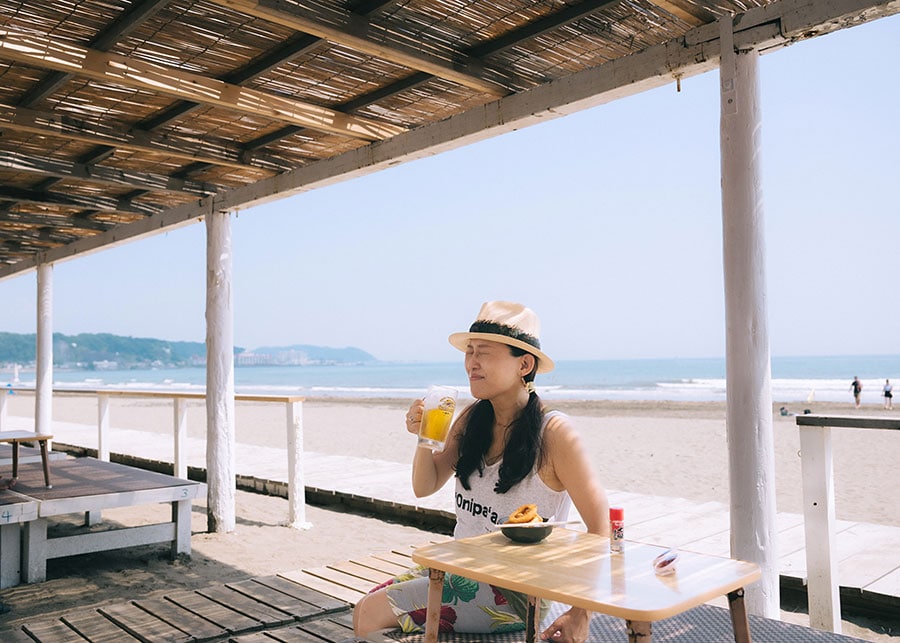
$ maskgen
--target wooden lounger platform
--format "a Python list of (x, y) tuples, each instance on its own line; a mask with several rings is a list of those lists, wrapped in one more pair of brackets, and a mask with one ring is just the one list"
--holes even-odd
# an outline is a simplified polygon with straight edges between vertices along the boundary
[[(0, 587), (8, 587), (23, 582), (39, 582), (45, 580), (47, 559), (162, 542), (172, 543), (172, 554), (190, 554), (190, 517), (192, 500), (206, 491), (204, 484), (114, 463), (104, 462), (91, 458), (77, 458), (54, 462), (54, 487), (44, 486), (42, 466), (36, 463), (22, 466), (17, 483), (11, 494), (36, 504), (37, 517), (19, 521), (22, 532), (19, 538), (12, 530), (4, 531), (0, 546), (0, 568), (7, 574), (0, 577)], [(88, 523), (93, 522), (103, 509), (159, 503), (170, 503), (172, 507), (172, 520), (155, 524), (95, 531), (86, 528), (76, 533), (57, 538), (48, 534), (48, 520), (53, 517), (70, 514), (84, 514), (93, 518)]]
[[(412, 566), (411, 546), (362, 558), (320, 567), (189, 591), (184, 590), (156, 593), (152, 597), (124, 600), (118, 605), (86, 609), (56, 618), (40, 619), (0, 632), (0, 640), (5, 642), (60, 643), (77, 640), (156, 643), (166, 641), (200, 641), (242, 643), (339, 643), (352, 637), (351, 606), (373, 586)], [(702, 643), (733, 642), (733, 632), (728, 609), (704, 605), (672, 618), (654, 624), (654, 641), (665, 643)], [(773, 620), (750, 616), (751, 632), (757, 642), (852, 643), (861, 640)], [(624, 622), (619, 619), (598, 615), (592, 619), (589, 641), (627, 641)], [(485, 636), (467, 635), (442, 635), (440, 641), (450, 643), (519, 643), (524, 641), (524, 632)], [(384, 632), (368, 637), (375, 642), (421, 643), (424, 635), (402, 635), (397, 632)], [(565, 607), (556, 605), (548, 618), (553, 618)]]

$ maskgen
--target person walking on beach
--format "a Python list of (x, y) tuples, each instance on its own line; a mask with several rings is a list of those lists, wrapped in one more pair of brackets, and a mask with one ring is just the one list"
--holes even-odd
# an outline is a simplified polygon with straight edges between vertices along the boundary
[(858, 378), (859, 377), (855, 377), (851, 385), (851, 389), (855, 400), (855, 404), (856, 408), (860, 408), (860, 399), (862, 388), (862, 384)]
[[(491, 532), (522, 504), (536, 504), (539, 515), (565, 521), (572, 501), (591, 534), (608, 535), (608, 499), (596, 478), (569, 416), (545, 409), (534, 387), (535, 374), (552, 371), (554, 363), (540, 348), (538, 315), (520, 304), (501, 301), (486, 302), (468, 332), (450, 334), (449, 343), (465, 353), (464, 363), (474, 403), (462, 411), (451, 427), (443, 452), (435, 452), (419, 445), (413, 459), (412, 489), (417, 497), (431, 496), (455, 476), (456, 512), (455, 539)], [(444, 580), (441, 631), (484, 633), (525, 630), (527, 598), (522, 594), (447, 573)], [(375, 588), (358, 602), (353, 613), (354, 635), (362, 637), (381, 629), (398, 627), (404, 632), (423, 632), (429, 582), (428, 570), (419, 566)], [(582, 643), (588, 636), (590, 612), (574, 607), (561, 615), (540, 636), (558, 643)], [(414, 401), (406, 416), (406, 431), (416, 436), (422, 419), (423, 400)]]
[(884, 404), (884, 409), (892, 410), (892, 386), (889, 379), (886, 379), (886, 382), (883, 388)]

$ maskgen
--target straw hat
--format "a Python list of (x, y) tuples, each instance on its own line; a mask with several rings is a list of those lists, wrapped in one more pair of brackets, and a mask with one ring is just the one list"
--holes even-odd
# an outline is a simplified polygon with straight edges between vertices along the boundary
[(491, 301), (483, 304), (475, 321), (467, 332), (452, 333), (449, 337), (449, 343), (465, 353), (469, 339), (480, 339), (498, 342), (519, 348), (537, 357), (538, 361), (537, 373), (551, 372), (555, 366), (553, 360), (540, 350), (540, 322), (538, 316), (530, 309), (518, 303), (502, 301)]

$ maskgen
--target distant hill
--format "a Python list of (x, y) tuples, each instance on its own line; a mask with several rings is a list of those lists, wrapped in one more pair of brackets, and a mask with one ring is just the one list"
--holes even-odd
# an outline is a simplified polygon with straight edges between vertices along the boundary
[[(68, 335), (53, 333), (53, 361), (55, 366), (67, 368), (97, 369), (195, 366), (204, 365), (206, 361), (206, 342), (187, 342), (113, 335), (108, 333)], [(295, 345), (282, 347), (264, 347), (250, 351), (235, 346), (235, 363), (239, 366), (262, 365), (300, 365), (368, 363), (379, 361), (370, 354), (357, 348), (334, 348), (305, 345)], [(36, 358), (36, 336), (32, 334), (0, 333), (0, 363), (34, 364)]]
[[(55, 366), (86, 369), (105, 368), (136, 368), (152, 366), (188, 366), (206, 363), (206, 347), (204, 342), (187, 342), (120, 336), (106, 333), (69, 335), (53, 333), (53, 361)], [(36, 335), (30, 334), (0, 333), (0, 363), (33, 364), (36, 359)], [(242, 352), (244, 348), (235, 348), (235, 352)]]
[(335, 348), (306, 345), (293, 345), (278, 347), (261, 347), (248, 351), (237, 356), (237, 363), (241, 365), (303, 365), (326, 364), (351, 364), (370, 363), (378, 361), (374, 356), (356, 347)]

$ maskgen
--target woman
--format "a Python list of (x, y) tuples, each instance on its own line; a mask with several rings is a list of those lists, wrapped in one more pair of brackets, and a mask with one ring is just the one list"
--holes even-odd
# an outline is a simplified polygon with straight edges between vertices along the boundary
[[(538, 317), (529, 309), (513, 302), (485, 302), (469, 331), (450, 335), (449, 342), (465, 353), (465, 366), (472, 396), (477, 401), (463, 411), (453, 425), (442, 453), (418, 446), (414, 455), (412, 483), (417, 498), (435, 493), (455, 474), (457, 523), (453, 534), (457, 539), (490, 532), (522, 504), (537, 503), (540, 516), (566, 520), (571, 499), (590, 533), (608, 535), (608, 501), (581, 447), (579, 436), (566, 415), (545, 409), (534, 389), (534, 375), (551, 371), (555, 364), (540, 350)], [(447, 574), (441, 617), (441, 630), (476, 633), (524, 630), (525, 596)], [(357, 637), (382, 629), (401, 627), (405, 632), (423, 631), (428, 587), (427, 570), (417, 568), (373, 590), (356, 605), (353, 618)], [(583, 609), (571, 608), (546, 628), (541, 637), (563, 643), (581, 643), (587, 639), (590, 614)], [(406, 420), (407, 432), (417, 435), (424, 405), (419, 399), (411, 405)]]

